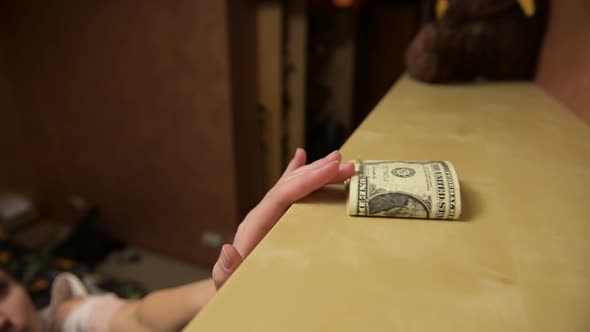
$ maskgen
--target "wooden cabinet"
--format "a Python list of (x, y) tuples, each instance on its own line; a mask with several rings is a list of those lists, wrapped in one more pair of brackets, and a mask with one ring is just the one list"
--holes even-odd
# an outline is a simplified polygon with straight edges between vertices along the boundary
[(47, 214), (58, 218), (69, 195), (79, 195), (103, 209), (103, 221), (118, 237), (131, 243), (197, 263), (212, 263), (217, 258), (218, 248), (204, 246), (201, 240), (204, 232), (218, 235), (227, 242), (241, 218), (261, 196), (263, 190), (259, 165), (260, 143), (257, 121), (256, 38), (254, 5), (249, 1), (220, 1), (142, 2), (98, 1), (78, 2), (65, 0), (46, 3), (28, 1), (2, 4), (0, 58), (0, 114), (3, 154), (0, 166), (0, 189), (26, 191), (39, 201)]

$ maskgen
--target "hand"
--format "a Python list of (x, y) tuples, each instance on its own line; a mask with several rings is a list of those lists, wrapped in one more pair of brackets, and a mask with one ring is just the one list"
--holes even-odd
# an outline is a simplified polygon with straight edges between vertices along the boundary
[(295, 155), (287, 167), (284, 173), (275, 185), (265, 196), (261, 201), (246, 217), (238, 228), (233, 244), (225, 244), (222, 248), (220, 256), (213, 269), (213, 278), (217, 289), (222, 285), (278, 221), (291, 205), (295, 202), (327, 184), (341, 182), (350, 177), (354, 174), (354, 164), (350, 163), (340, 164), (341, 156), (338, 151), (334, 151), (325, 157), (306, 166), (306, 152), (302, 149), (297, 149)]

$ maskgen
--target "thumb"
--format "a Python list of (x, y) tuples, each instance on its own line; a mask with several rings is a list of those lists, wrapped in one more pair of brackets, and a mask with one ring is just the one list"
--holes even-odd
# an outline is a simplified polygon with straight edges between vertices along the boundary
[(226, 244), (222, 246), (219, 258), (215, 264), (213, 268), (212, 276), (216, 289), (218, 289), (222, 286), (238, 267), (242, 263), (243, 259), (237, 250), (232, 244)]

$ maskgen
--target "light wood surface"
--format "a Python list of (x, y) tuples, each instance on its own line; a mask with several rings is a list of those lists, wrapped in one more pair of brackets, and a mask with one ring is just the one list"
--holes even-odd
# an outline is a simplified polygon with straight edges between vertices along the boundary
[(588, 195), (590, 191), (590, 127), (534, 85), (526, 83), (487, 84), (464, 86), (426, 86), (404, 77), (384, 98), (342, 149), (345, 159), (445, 159), (453, 162), (461, 180), (464, 210), (461, 222), (347, 217), (343, 187), (336, 186), (321, 191), (293, 206), (202, 312), (185, 331), (567, 331), (590, 331), (590, 218), (588, 214)]

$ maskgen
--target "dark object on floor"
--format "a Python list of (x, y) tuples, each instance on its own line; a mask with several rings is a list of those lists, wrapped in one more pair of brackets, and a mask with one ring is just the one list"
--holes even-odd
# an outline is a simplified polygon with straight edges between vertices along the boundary
[[(532, 79), (534, 74), (547, 19), (547, 0), (526, 1), (508, 0), (439, 0), (437, 4), (440, 17), (424, 26), (414, 39), (406, 53), (407, 71), (413, 77), (424, 82), (442, 83), (474, 80), (480, 78), (491, 80), (511, 80)], [(536, 9), (532, 11), (521, 3), (530, 3)]]
[(96, 286), (103, 291), (116, 294), (118, 297), (126, 299), (134, 300), (138, 300), (142, 298), (149, 293), (147, 290), (141, 283), (133, 281), (125, 280), (124, 281), (113, 278), (106, 277), (101, 275), (96, 282)]
[(111, 292), (124, 299), (139, 299), (147, 294), (147, 289), (140, 283), (130, 280), (120, 280), (91, 272), (84, 263), (69, 259), (50, 256), (26, 248), (7, 240), (0, 240), (0, 268), (6, 271), (26, 289), (36, 308), (40, 310), (49, 304), (51, 293), (51, 286), (55, 278), (61, 273), (68, 272), (74, 274), (80, 278), (91, 293)]
[(125, 247), (124, 243), (114, 238), (110, 234), (99, 222), (100, 213), (97, 208), (92, 208), (88, 213), (80, 224), (64, 242), (53, 250), (52, 255), (58, 257), (62, 257), (83, 262), (92, 269), (107, 257), (111, 252), (124, 249)]
[(66, 272), (72, 273), (81, 277), (88, 273), (88, 269), (83, 265), (71, 260), (53, 257), (37, 252), (33, 251), (14, 243), (9, 240), (0, 240), (0, 268), (6, 271), (27, 290), (36, 308), (40, 309), (48, 305), (50, 300), (50, 291), (51, 285), (56, 276), (61, 273)]

